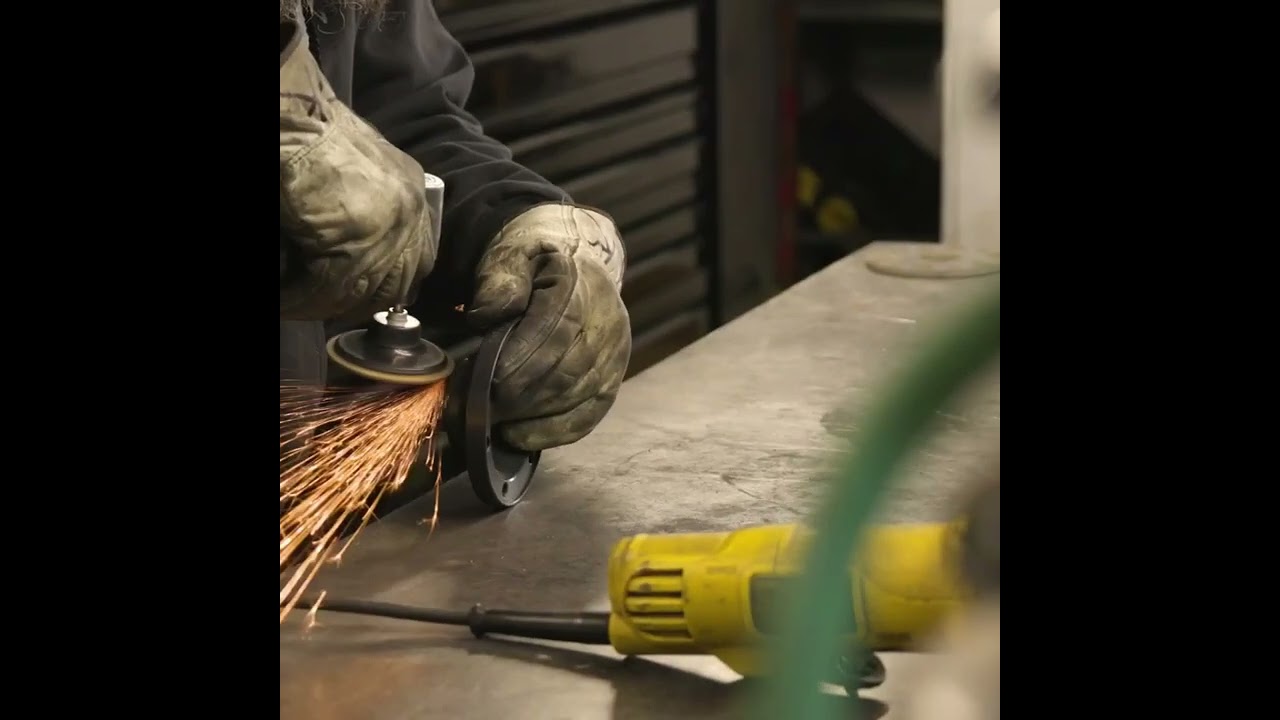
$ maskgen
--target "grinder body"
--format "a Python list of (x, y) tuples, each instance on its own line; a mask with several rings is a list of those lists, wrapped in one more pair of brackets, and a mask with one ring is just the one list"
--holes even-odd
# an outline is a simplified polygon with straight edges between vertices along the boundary
[[(791, 580), (800, 570), (808, 534), (800, 525), (772, 525), (729, 532), (638, 535), (620, 541), (612, 551), (608, 566), (610, 644), (621, 654), (713, 654), (743, 676), (758, 676), (767, 672), (762, 645), (777, 628), (779, 605)], [(871, 530), (864, 555), (850, 564), (848, 578), (849, 644), (871, 651), (908, 649), (962, 604), (968, 593), (959, 571), (964, 522), (877, 526)]]

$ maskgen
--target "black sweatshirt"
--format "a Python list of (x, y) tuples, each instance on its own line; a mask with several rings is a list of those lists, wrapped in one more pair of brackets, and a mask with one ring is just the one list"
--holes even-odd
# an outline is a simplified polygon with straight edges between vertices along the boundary
[(567, 195), (543, 178), (513, 161), (508, 148), (485, 135), (479, 122), (464, 109), (474, 81), (474, 69), (464, 50), (442, 25), (430, 0), (390, 0), (380, 20), (355, 19), (350, 12), (328, 11), (308, 24), (311, 50), (339, 98), (430, 173), (443, 179), (446, 187), (442, 230), (436, 267), (422, 289), (423, 296), (454, 304), (470, 302), (478, 260), (487, 243), (514, 217), (532, 206), (550, 201), (570, 202)]

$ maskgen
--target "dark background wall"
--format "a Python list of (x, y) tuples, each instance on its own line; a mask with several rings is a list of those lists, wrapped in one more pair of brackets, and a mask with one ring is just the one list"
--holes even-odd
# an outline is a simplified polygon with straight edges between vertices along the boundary
[(617, 221), (627, 246), (630, 261), (624, 289), (635, 333), (632, 372), (639, 371), (704, 334), (715, 322), (711, 292), (715, 260), (704, 226), (710, 223), (709, 193), (714, 179), (703, 169), (710, 150), (706, 135), (708, 113), (699, 54), (700, 9), (697, 3), (642, 0), (441, 0), (436, 4), (444, 22), (471, 53), (478, 75), (470, 107), (492, 136), (509, 144), (518, 160), (562, 186), (577, 202), (604, 210)]
[[(940, 44), (940, 2), (897, 2), (785, 0), (435, 0), (441, 18), (472, 55), (478, 77), (470, 107), (491, 135), (509, 144), (518, 159), (564, 187), (578, 202), (604, 209), (619, 223), (631, 260), (623, 294), (632, 316), (634, 337), (632, 373), (639, 372), (870, 239), (927, 239), (937, 235), (938, 152), (930, 148), (931, 74)], [(920, 126), (901, 122), (905, 105)]]

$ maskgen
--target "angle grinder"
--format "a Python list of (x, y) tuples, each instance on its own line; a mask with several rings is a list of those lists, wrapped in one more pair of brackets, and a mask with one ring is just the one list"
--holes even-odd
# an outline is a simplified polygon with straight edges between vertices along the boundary
[(401, 306), (377, 313), (366, 327), (342, 333), (328, 340), (327, 353), (334, 365), (371, 386), (425, 386), (442, 381), (446, 383), (446, 403), (442, 416), (443, 439), (436, 443), (441, 452), (442, 476), (450, 480), (465, 471), (477, 496), (492, 509), (501, 511), (520, 503), (529, 489), (540, 455), (511, 448), (494, 436), (491, 397), (496, 365), (515, 323), (507, 324), (483, 336), (475, 350), (456, 358), (422, 336), (422, 323)]
[[(771, 671), (766, 645), (779, 629), (778, 619), (790, 585), (802, 567), (811, 533), (801, 525), (785, 524), (716, 532), (635, 535), (618, 540), (609, 555), (606, 578), (610, 610), (597, 612), (505, 611), (475, 606), (468, 610), (423, 608), (339, 598), (301, 600), (297, 607), (468, 627), (475, 636), (500, 635), (610, 646), (623, 656), (712, 654), (742, 676), (759, 677)], [(850, 694), (883, 683), (886, 669), (874, 653), (914, 649), (971, 599), (971, 587), (961, 559), (975, 543), (971, 520), (964, 516), (947, 522), (879, 525), (869, 529), (864, 550), (834, 586), (850, 613), (848, 626), (831, 629), (846, 636), (849, 648), (827, 672), (827, 681), (843, 685)]]
[[(364, 328), (343, 332), (328, 340), (327, 353), (332, 363), (364, 383), (379, 386), (424, 386), (446, 381), (446, 401), (440, 429), (444, 432), (435, 445), (441, 451), (442, 477), (448, 481), (465, 471), (478, 498), (497, 512), (518, 504), (528, 491), (541, 453), (527, 453), (507, 446), (492, 434), (491, 388), (498, 360), (515, 323), (500, 327), (483, 336), (475, 350), (455, 357), (423, 337), (423, 323), (400, 304), (376, 314)], [(443, 209), (444, 182), (436, 176), (424, 174), (424, 192), (432, 220), (434, 237), (440, 238)]]

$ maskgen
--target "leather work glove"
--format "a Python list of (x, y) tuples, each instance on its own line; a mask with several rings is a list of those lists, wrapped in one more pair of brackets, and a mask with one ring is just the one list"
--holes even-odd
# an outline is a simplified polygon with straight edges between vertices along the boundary
[(338, 100), (310, 52), (302, 24), (281, 22), (280, 146), (281, 320), (328, 320), (384, 309), (406, 299), (415, 282), (432, 270), (438, 250), (426, 197), (424, 170)]
[(614, 223), (601, 213), (569, 205), (549, 204), (534, 207), (510, 221), (486, 249), (478, 268), (477, 290), (467, 316), (476, 327), (487, 330), (513, 318), (520, 318), (499, 359), (495, 374), (493, 407), (497, 434), (511, 446), (531, 452), (573, 443), (591, 432), (612, 406), (627, 369), (631, 347), (630, 318), (619, 294), (626, 254)]

